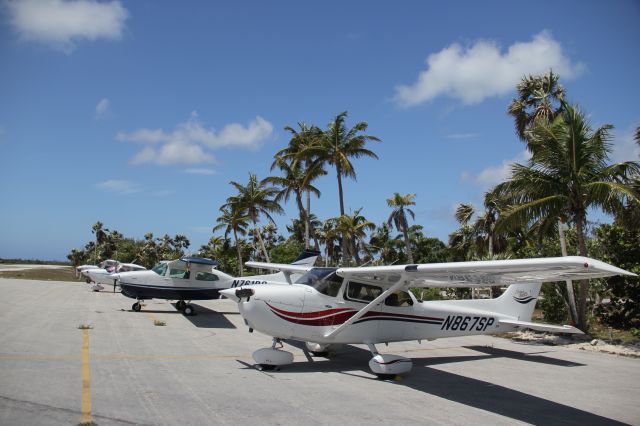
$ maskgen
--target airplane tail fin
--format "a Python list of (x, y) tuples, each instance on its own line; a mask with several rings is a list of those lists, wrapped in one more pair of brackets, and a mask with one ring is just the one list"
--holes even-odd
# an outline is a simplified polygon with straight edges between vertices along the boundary
[(524, 283), (522, 284), (512, 284), (508, 286), (506, 291), (500, 296), (494, 299), (482, 299), (449, 301), (443, 302), (446, 303), (460, 306), (471, 307), (483, 310), (495, 312), (509, 316), (521, 321), (530, 321), (540, 292), (541, 283)]
[(310, 250), (304, 250), (291, 264), (298, 265), (306, 265), (313, 266), (317, 258), (320, 254), (320, 251)]
[(499, 312), (516, 318), (522, 321), (530, 321), (538, 298), (541, 287), (541, 283), (529, 283), (525, 284), (513, 284), (507, 287), (507, 289), (502, 295), (497, 298), (492, 300), (496, 305), (495, 310)]

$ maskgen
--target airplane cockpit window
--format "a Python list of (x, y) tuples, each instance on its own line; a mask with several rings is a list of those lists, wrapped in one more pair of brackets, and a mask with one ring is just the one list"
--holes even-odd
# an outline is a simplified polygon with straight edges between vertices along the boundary
[(152, 271), (156, 273), (161, 276), (164, 276), (166, 272), (167, 268), (167, 264), (165, 263), (159, 263), (152, 268)]
[(398, 291), (389, 295), (385, 300), (385, 306), (402, 307), (408, 307), (413, 305), (413, 301), (408, 293), (404, 291)]
[(302, 284), (311, 286), (321, 293), (332, 297), (336, 297), (342, 284), (342, 278), (338, 276), (335, 272), (338, 268), (313, 268), (297, 280), (295, 284)]
[(370, 302), (382, 294), (382, 288), (377, 286), (361, 283), (350, 281), (347, 286), (345, 293), (345, 299), (354, 301), (363, 302)]
[(207, 272), (197, 272), (196, 276), (195, 277), (196, 280), (207, 281), (216, 281), (219, 279), (217, 275)]

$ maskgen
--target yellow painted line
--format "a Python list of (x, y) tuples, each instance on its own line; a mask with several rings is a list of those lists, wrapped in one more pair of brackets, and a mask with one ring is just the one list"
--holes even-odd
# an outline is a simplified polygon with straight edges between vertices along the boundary
[(81, 423), (88, 423), (92, 422), (91, 408), (91, 398), (90, 375), (89, 352), (89, 330), (85, 329), (83, 332), (82, 357), (82, 382), (81, 405)]

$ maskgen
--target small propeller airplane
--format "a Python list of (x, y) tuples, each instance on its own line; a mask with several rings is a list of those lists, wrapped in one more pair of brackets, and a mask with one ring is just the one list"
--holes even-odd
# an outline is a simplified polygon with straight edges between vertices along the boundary
[[(119, 285), (124, 296), (138, 300), (132, 306), (133, 311), (140, 311), (142, 307), (141, 301), (149, 299), (157, 299), (176, 300), (175, 307), (188, 317), (196, 312), (189, 301), (196, 300), (209, 300), (219, 298), (219, 291), (248, 284), (273, 283), (287, 283), (287, 279), (298, 279), (300, 275), (283, 274), (279, 272), (270, 274), (246, 277), (234, 277), (216, 269), (219, 263), (211, 259), (191, 256), (184, 256), (179, 259), (168, 261), (162, 261), (150, 270), (145, 270), (116, 273), (109, 276), (115, 286)], [(288, 266), (295, 267), (311, 267), (320, 253), (318, 251), (304, 251)]]
[[(509, 332), (521, 328), (560, 333), (583, 333), (578, 329), (568, 325), (561, 326), (531, 322), (532, 314), (543, 282), (599, 278), (615, 275), (636, 275), (595, 259), (574, 256), (568, 257), (362, 267), (322, 268), (305, 265), (288, 265), (247, 261), (248, 266), (281, 271), (289, 285), (282, 282), (247, 285), (220, 291), (226, 297), (235, 300), (250, 332), (256, 330), (273, 338), (272, 346), (256, 350), (253, 354), (254, 361), (265, 370), (293, 363), (293, 354), (282, 349), (282, 339), (306, 342), (307, 349), (315, 355), (323, 355), (335, 344), (366, 344), (373, 355), (368, 366), (378, 377), (385, 379), (408, 373), (412, 367), (411, 359), (391, 354), (379, 354), (375, 345), (383, 343)], [(416, 288), (486, 287), (489, 286), (509, 286), (500, 297), (493, 299), (426, 301), (418, 300), (410, 289)], [(293, 274), (305, 274), (296, 280), (290, 279)]]
[(113, 285), (113, 289), (114, 293), (117, 283), (117, 274), (126, 272), (139, 271), (143, 271), (147, 269), (143, 266), (132, 263), (117, 263), (115, 266), (109, 269), (88, 269), (82, 272), (87, 277), (87, 281), (94, 283), (91, 289), (96, 292), (103, 290), (105, 286)]

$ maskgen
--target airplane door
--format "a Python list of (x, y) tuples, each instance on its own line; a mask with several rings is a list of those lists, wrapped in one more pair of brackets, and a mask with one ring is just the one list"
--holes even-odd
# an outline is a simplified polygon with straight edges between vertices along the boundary
[(398, 291), (388, 296), (381, 306), (381, 318), (379, 332), (383, 341), (395, 341), (410, 338), (416, 335), (417, 329), (420, 324), (416, 322), (416, 314), (413, 300), (407, 292), (403, 291)]

